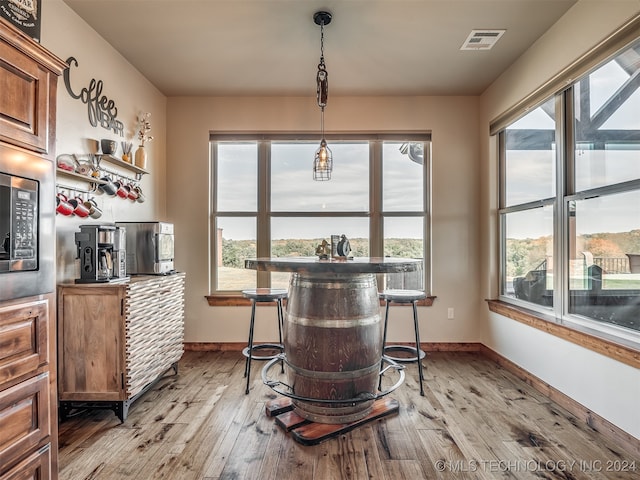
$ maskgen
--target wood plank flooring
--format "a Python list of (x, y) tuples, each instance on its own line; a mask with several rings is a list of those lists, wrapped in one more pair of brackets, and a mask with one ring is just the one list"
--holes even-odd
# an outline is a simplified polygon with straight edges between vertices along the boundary
[(266, 480), (405, 479), (637, 479), (640, 473), (640, 460), (611, 442), (498, 365), (477, 353), (430, 353), (425, 360), (425, 397), (420, 397), (416, 364), (408, 364), (406, 383), (390, 396), (400, 401), (400, 414), (379, 420), (316, 446), (302, 446), (285, 434), (265, 412), (265, 403), (277, 396), (260, 381), (261, 362), (254, 362), (250, 395), (244, 395), (244, 359), (240, 352), (186, 352), (179, 365), (179, 375), (166, 377), (132, 406), (128, 418), (122, 425), (110, 410), (81, 412), (60, 424), (60, 480), (173, 479), (179, 480), (254, 479)]

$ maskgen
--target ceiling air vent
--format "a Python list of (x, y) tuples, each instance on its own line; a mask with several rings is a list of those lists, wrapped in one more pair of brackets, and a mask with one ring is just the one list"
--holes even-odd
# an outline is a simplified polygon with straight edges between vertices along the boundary
[(490, 50), (498, 40), (505, 32), (507, 30), (472, 30), (460, 49), (463, 50)]

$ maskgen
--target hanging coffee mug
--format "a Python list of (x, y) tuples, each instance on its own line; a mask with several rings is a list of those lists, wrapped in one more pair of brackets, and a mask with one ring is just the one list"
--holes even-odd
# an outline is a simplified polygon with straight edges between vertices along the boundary
[(129, 184), (128, 187), (129, 192), (128, 194), (128, 198), (133, 201), (136, 201), (138, 198), (138, 192), (135, 185), (131, 184)]
[(73, 214), (81, 218), (86, 218), (89, 214), (89, 209), (84, 205), (84, 201), (79, 197), (68, 200), (68, 202), (73, 208)]
[(66, 196), (62, 193), (58, 193), (56, 197), (56, 212), (65, 216), (69, 216), (73, 214), (74, 208), (69, 202)]
[(98, 188), (106, 194), (112, 196), (116, 194), (117, 190), (117, 188), (113, 181), (112, 181), (110, 177), (106, 176), (100, 179), (100, 180), (105, 183), (100, 184)]
[(137, 194), (137, 198), (136, 200), (138, 203), (142, 203), (146, 200), (145, 196), (142, 191), (142, 189), (139, 185), (133, 188), (135, 190)]
[(89, 210), (89, 214), (92, 218), (97, 219), (101, 217), (102, 215), (102, 211), (98, 206), (96, 201), (94, 198), (90, 198), (84, 202), (85, 207)]
[(128, 192), (127, 187), (124, 183), (123, 180), (118, 180), (120, 181), (114, 182), (114, 184), (116, 188), (116, 193), (119, 197), (124, 199), (128, 198), (128, 196), (129, 190)]

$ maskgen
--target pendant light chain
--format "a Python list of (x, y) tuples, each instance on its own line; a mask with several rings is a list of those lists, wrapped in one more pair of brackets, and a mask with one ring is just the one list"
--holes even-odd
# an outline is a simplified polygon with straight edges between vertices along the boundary
[(316, 152), (314, 157), (313, 174), (313, 179), (317, 181), (326, 181), (331, 179), (332, 167), (332, 152), (328, 147), (324, 135), (324, 110), (327, 104), (328, 96), (328, 74), (324, 59), (324, 25), (331, 22), (331, 14), (324, 12), (317, 12), (314, 16), (315, 23), (321, 27), (321, 52), (316, 79), (317, 83), (317, 103), (321, 110), (321, 139), (320, 146)]
[(321, 50), (320, 63), (318, 64), (317, 81), (317, 100), (318, 106), (323, 109), (327, 105), (328, 95), (328, 74), (324, 60), (324, 22), (322, 22), (320, 26), (321, 26)]

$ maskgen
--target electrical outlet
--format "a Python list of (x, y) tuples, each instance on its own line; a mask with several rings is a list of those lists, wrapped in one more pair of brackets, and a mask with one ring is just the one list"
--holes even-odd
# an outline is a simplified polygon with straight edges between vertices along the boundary
[(447, 318), (450, 319), (454, 319), (454, 309), (453, 307), (449, 307), (447, 313)]

